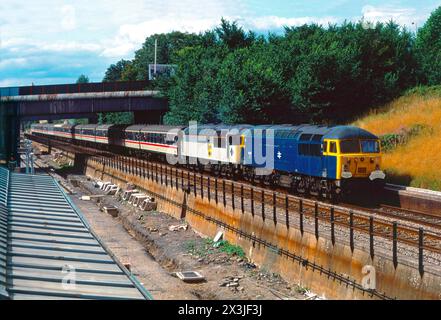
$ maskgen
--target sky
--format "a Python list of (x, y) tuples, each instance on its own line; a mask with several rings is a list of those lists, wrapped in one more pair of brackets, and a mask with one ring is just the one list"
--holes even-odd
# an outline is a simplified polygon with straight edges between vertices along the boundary
[(39, 84), (73, 83), (82, 74), (87, 75), (91, 81), (101, 81), (108, 66), (122, 59), (130, 59), (134, 57), (134, 52), (139, 49), (147, 36), (157, 33), (175, 31), (200, 32), (213, 28), (219, 24), (222, 17), (237, 21), (243, 28), (261, 33), (274, 32), (282, 32), (284, 25), (292, 26), (315, 22), (326, 26), (330, 23), (340, 23), (345, 20), (352, 21), (364, 20), (373, 22), (393, 20), (413, 31), (424, 24), (432, 11), (441, 5), (441, 1), (429, 0), (398, 0), (386, 1), (372, 0), (368, 1), (358, 0), (264, 0), (125, 0), (0, 0), (0, 87)]

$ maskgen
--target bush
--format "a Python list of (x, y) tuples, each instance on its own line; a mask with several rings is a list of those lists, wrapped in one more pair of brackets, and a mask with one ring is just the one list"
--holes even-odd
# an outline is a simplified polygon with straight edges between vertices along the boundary
[(414, 124), (409, 129), (405, 128), (402, 128), (399, 133), (393, 133), (387, 134), (380, 136), (381, 147), (384, 152), (389, 152), (393, 150), (399, 146), (408, 143), (409, 140), (420, 135), (425, 134), (429, 134), (434, 131), (432, 128), (426, 125), (418, 124)]

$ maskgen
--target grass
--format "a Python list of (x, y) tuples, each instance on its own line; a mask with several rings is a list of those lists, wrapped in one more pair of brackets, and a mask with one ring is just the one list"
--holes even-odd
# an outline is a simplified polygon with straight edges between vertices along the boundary
[(245, 258), (245, 253), (241, 247), (232, 244), (225, 240), (220, 241), (216, 247), (216, 248), (213, 247), (214, 243), (212, 239), (206, 239), (204, 243), (198, 243), (194, 241), (189, 241), (185, 244), (187, 252), (197, 256), (204, 257), (208, 255), (216, 252), (216, 250), (223, 252), (231, 256), (236, 256), (241, 258)]
[(66, 173), (67, 172), (71, 170), (74, 166), (70, 165), (66, 163), (64, 163), (59, 166), (59, 169), (57, 169), (57, 173), (60, 174)]
[(441, 148), (441, 86), (434, 87), (418, 87), (409, 91), (403, 96), (359, 119), (354, 124), (378, 135), (382, 136), (384, 153), (382, 166), (388, 175), (388, 181), (395, 183), (436, 190), (441, 190), (441, 158), (440, 154)]
[(236, 256), (242, 258), (246, 257), (245, 256), (245, 253), (241, 247), (236, 245), (234, 245), (225, 240), (220, 241), (220, 242), (218, 247), (220, 251), (224, 252), (231, 256)]

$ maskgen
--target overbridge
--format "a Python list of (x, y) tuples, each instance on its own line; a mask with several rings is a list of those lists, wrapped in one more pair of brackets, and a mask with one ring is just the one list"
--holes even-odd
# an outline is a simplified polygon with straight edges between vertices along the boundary
[(135, 123), (160, 123), (168, 107), (166, 99), (160, 96), (159, 92), (153, 89), (150, 81), (132, 81), (130, 82), (112, 82), (77, 84), (69, 84), (0, 88), (0, 162), (6, 162), (12, 158), (17, 158), (17, 149), (19, 137), (19, 126), (22, 121), (88, 118), (92, 121), (96, 121), (99, 113), (120, 112), (134, 112)]

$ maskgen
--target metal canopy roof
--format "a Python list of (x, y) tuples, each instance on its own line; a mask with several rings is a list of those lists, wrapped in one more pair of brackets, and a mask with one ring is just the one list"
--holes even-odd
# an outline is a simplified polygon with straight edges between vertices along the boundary
[[(5, 178), (7, 170), (0, 168), (0, 206), (2, 203), (1, 190), (8, 189), (7, 207), (0, 207), (0, 294), (1, 296), (2, 276), (6, 279), (6, 291), (10, 299), (151, 299), (150, 295), (118, 261), (92, 231), (85, 220), (53, 178), (46, 175), (28, 175), (11, 173)], [(6, 262), (2, 258), (2, 254), (6, 254)], [(1, 272), (6, 265), (6, 273)]]

